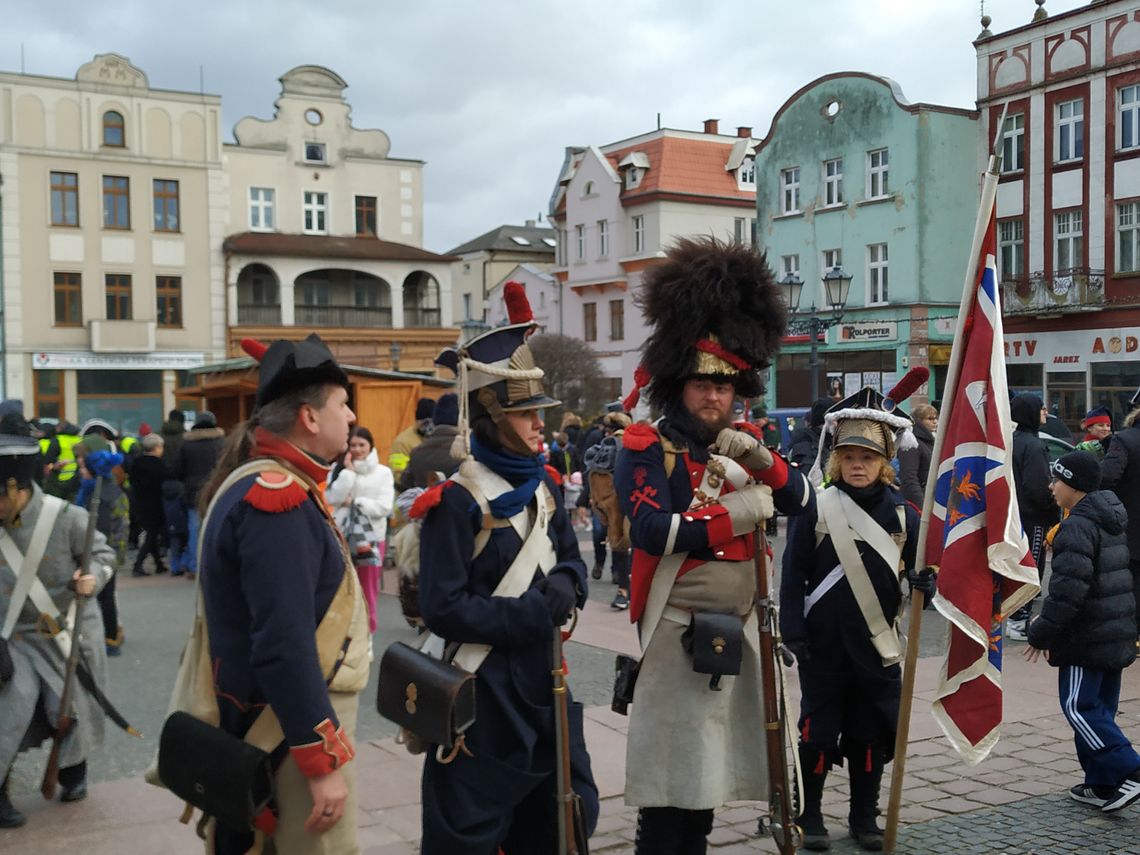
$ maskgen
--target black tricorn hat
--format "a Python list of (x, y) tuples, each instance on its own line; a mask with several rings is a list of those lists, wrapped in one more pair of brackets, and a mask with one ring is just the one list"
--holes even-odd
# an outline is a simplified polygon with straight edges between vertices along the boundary
[(268, 346), (253, 339), (243, 339), (240, 346), (260, 364), (256, 406), (261, 407), (289, 392), (316, 384), (334, 384), (349, 389), (349, 381), (347, 375), (336, 362), (330, 350), (315, 332), (302, 341), (276, 340)]
[(41, 453), (38, 441), (31, 436), (30, 426), (20, 413), (7, 413), (0, 418), (0, 490), (4, 489), (11, 478), (17, 488), (28, 489), (36, 478), (41, 466)]
[[(652, 330), (644, 346), (641, 364), (634, 378), (638, 390), (647, 383), (651, 403), (663, 410), (678, 400), (686, 380), (699, 376), (722, 377), (733, 382), (738, 396), (751, 399), (763, 392), (760, 371), (767, 367), (776, 353), (787, 324), (787, 304), (764, 257), (748, 246), (707, 237), (680, 239), (667, 253), (664, 261), (647, 271), (636, 300)], [(625, 402), (628, 411), (637, 403), (633, 394)]]

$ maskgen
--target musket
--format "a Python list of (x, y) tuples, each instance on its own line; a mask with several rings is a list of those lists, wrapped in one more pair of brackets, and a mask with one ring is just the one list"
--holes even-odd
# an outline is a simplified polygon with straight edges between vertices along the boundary
[[(80, 660), (80, 643), (79, 630), (87, 597), (80, 594), (77, 589), (75, 597), (75, 611), (71, 632), (71, 645), (65, 668), (57, 721), (51, 750), (41, 785), (41, 793), (46, 800), (54, 799), (58, 782), (60, 754), (63, 741), (74, 727), (75, 717), (71, 710), (77, 671)], [(97, 516), (101, 500), (102, 478), (97, 476), (89, 508), (83, 551), (80, 563), (80, 577), (87, 574), (93, 548)]]
[(588, 855), (588, 847), (579, 799), (572, 789), (568, 689), (566, 679), (567, 671), (563, 653), (563, 638), (561, 626), (553, 630), (552, 667), (555, 722), (556, 728), (556, 801), (558, 821), (558, 855)]
[(757, 580), (757, 603), (760, 614), (760, 656), (764, 709), (764, 719), (769, 779), (769, 830), (781, 855), (794, 855), (802, 843), (802, 834), (795, 822), (785, 752), (785, 725), (780, 710), (775, 657), (776, 611), (771, 599), (767, 568), (767, 545), (762, 529), (758, 528), (755, 534), (755, 564)]

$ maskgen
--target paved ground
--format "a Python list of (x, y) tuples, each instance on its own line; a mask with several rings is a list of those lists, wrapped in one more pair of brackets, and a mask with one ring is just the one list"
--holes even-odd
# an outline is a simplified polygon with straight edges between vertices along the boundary
[[(989, 759), (973, 770), (959, 763), (929, 713), (946, 626), (928, 611), (922, 634), (898, 853), (966, 855), (1140, 854), (1140, 806), (1108, 818), (1067, 798), (1065, 790), (1080, 779), (1070, 730), (1057, 705), (1055, 671), (1044, 664), (1030, 665), (1019, 657), (1021, 645), (1010, 643), (1005, 668), (1005, 721), (1001, 741)], [(169, 794), (146, 785), (137, 776), (153, 753), (191, 603), (190, 585), (183, 580), (127, 578), (121, 584), (121, 603), (129, 639), (123, 656), (111, 662), (116, 701), (150, 738), (142, 743), (112, 733), (104, 750), (92, 760), (93, 788), (87, 801), (71, 805), (47, 804), (36, 794), (43, 756), (25, 755), (16, 767), (14, 801), (29, 814), (29, 825), (17, 831), (0, 831), (0, 851), (6, 855), (134, 855), (200, 853), (191, 829), (177, 825), (179, 806)], [(573, 691), (587, 706), (587, 737), (603, 802), (601, 818), (590, 851), (616, 855), (631, 854), (635, 812), (623, 804), (626, 719), (608, 710), (613, 651), (635, 652), (636, 640), (626, 615), (607, 608), (614, 589), (607, 578), (595, 585), (573, 642), (567, 646)], [(361, 847), (364, 855), (414, 855), (418, 851), (420, 762), (391, 740), (392, 728), (374, 713), (375, 682), (364, 694), (358, 735), (359, 817)], [(772, 840), (755, 836), (760, 805), (744, 803), (725, 806), (717, 815), (710, 851), (717, 853), (776, 852)], [(836, 853), (860, 852), (845, 835), (847, 776), (838, 769), (829, 781), (824, 805)], [(1140, 669), (1125, 671), (1120, 720), (1135, 744), (1140, 742)], [(402, 625), (394, 598), (383, 598), (377, 648), (412, 633)], [(787, 676), (794, 709), (799, 690), (792, 670)]]

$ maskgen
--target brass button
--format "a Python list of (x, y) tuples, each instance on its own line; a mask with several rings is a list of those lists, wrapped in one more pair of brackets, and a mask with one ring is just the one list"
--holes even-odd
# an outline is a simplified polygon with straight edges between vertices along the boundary
[(726, 645), (725, 639), (721, 637), (715, 637), (712, 641), (713, 649), (715, 654), (719, 655), (723, 653)]

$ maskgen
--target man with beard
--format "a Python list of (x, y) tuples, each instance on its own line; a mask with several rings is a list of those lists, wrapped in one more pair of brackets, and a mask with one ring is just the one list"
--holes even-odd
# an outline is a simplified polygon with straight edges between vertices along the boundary
[[(633, 552), (630, 614), (638, 626), (643, 651), (629, 728), (626, 802), (639, 807), (637, 855), (687, 855), (705, 852), (715, 809), (730, 800), (767, 800), (768, 784), (757, 613), (756, 532), (776, 506), (787, 515), (801, 512), (810, 495), (806, 477), (768, 450), (744, 423), (735, 429), (730, 421), (734, 397), (757, 398), (762, 390), (759, 372), (770, 363), (786, 325), (786, 307), (764, 259), (750, 248), (709, 239), (681, 240), (647, 276), (638, 301), (653, 329), (634, 380), (664, 417), (654, 426), (638, 424), (625, 429), (614, 485), (630, 527)], [(722, 622), (729, 649), (740, 651), (719, 678), (696, 672), (682, 638), (715, 620)], [(627, 412), (636, 405), (637, 392), (625, 401)]]

